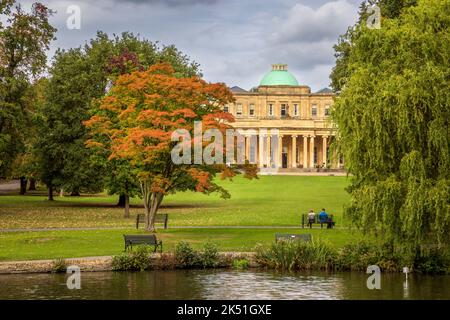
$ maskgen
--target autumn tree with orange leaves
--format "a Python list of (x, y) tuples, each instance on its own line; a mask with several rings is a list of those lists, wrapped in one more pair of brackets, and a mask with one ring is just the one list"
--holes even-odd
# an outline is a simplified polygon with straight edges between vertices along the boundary
[[(256, 169), (254, 165), (229, 166), (222, 164), (207, 165), (203, 164), (173, 164), (171, 157), (171, 151), (177, 143), (171, 140), (172, 133), (178, 129), (184, 129), (193, 134), (195, 121), (202, 121), (203, 130), (214, 128), (225, 134), (225, 130), (231, 128), (230, 123), (234, 121), (232, 114), (222, 112), (222, 106), (233, 101), (233, 96), (224, 84), (210, 84), (197, 77), (178, 77), (169, 64), (157, 64), (144, 71), (136, 71), (119, 77), (108, 94), (100, 102), (99, 112), (84, 123), (91, 131), (91, 139), (87, 141), (88, 147), (96, 149), (100, 152), (108, 152), (110, 159), (124, 159), (128, 161), (139, 180), (146, 214), (146, 230), (155, 232), (154, 223), (156, 214), (165, 195), (179, 191), (191, 190), (207, 194), (218, 191), (224, 199), (230, 194), (212, 180), (219, 172), (222, 179), (231, 178), (242, 170), (247, 178), (256, 178)], [(202, 141), (202, 149), (207, 145)]]

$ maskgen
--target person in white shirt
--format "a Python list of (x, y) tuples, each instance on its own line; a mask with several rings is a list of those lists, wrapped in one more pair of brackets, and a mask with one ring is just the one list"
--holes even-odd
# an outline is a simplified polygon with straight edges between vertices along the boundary
[(312, 225), (315, 221), (315, 214), (313, 209), (311, 209), (308, 214), (308, 222), (311, 229), (312, 227)]

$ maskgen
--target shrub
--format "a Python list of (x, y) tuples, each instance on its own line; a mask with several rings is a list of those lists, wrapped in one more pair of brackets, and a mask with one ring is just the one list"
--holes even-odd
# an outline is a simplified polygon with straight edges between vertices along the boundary
[(65, 273), (67, 269), (67, 265), (65, 260), (61, 258), (57, 258), (59, 259), (54, 260), (52, 266), (52, 273)]
[(204, 243), (204, 249), (201, 253), (195, 250), (186, 242), (179, 242), (175, 248), (175, 263), (178, 268), (197, 268), (201, 267), (206, 268), (214, 268), (220, 265), (220, 258), (218, 249), (217, 245), (211, 242)]
[(340, 269), (346, 270), (359, 271), (366, 271), (367, 267), (370, 265), (376, 264), (378, 260), (375, 253), (376, 249), (374, 246), (364, 241), (360, 241), (360, 242), (348, 244), (346, 245), (339, 251), (337, 263)]
[(234, 259), (232, 263), (232, 267), (236, 269), (248, 269), (249, 265), (249, 263), (248, 259), (244, 258), (245, 259)]
[(448, 273), (450, 266), (450, 257), (448, 252), (441, 250), (434, 249), (426, 252), (423, 252), (420, 256), (415, 259), (414, 264), (414, 269), (422, 273), (439, 274), (443, 274)]
[(188, 268), (197, 267), (201, 265), (200, 263), (201, 259), (199, 253), (192, 248), (189, 244), (189, 243), (183, 241), (178, 243), (177, 244), (175, 248), (175, 258), (176, 266), (180, 268)]
[(200, 258), (202, 266), (205, 268), (214, 268), (218, 266), (219, 264), (219, 255), (218, 246), (212, 242), (208, 242), (204, 244), (204, 251), (200, 254)]
[(399, 272), (406, 263), (400, 254), (394, 250), (390, 245), (364, 241), (359, 242), (345, 245), (339, 252), (337, 262), (338, 267), (343, 270), (362, 271), (366, 271), (368, 266), (373, 265), (379, 266), (382, 271), (393, 272)]
[(143, 271), (148, 269), (151, 267), (150, 262), (150, 248), (147, 246), (137, 246), (135, 251), (129, 251), (113, 257), (112, 264), (112, 269), (115, 271)]

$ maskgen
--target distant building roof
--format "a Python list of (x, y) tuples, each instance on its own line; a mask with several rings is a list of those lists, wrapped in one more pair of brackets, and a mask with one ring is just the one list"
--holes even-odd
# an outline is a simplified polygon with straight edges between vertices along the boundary
[(231, 91), (235, 93), (241, 92), (243, 93), (247, 92), (247, 91), (237, 86), (234, 86), (230, 88)]
[(324, 88), (320, 90), (315, 93), (327, 93), (325, 94), (333, 93), (333, 91), (329, 88)]

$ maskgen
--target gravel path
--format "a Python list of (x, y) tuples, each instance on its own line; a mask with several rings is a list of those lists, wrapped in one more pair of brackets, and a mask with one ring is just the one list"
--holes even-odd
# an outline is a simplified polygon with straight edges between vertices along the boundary
[[(96, 230), (128, 230), (133, 228), (131, 227), (87, 227), (85, 228), (33, 228), (25, 229), (27, 228), (7, 229), (0, 229), (0, 233), (13, 232), (25, 232), (32, 231), (30, 232), (49, 231), (73, 231)], [(172, 226), (167, 229), (300, 229), (300, 226)], [(347, 229), (349, 228), (336, 227), (332, 229)], [(320, 229), (320, 227), (318, 226), (311, 229)], [(304, 228), (306, 230), (310, 228)]]

